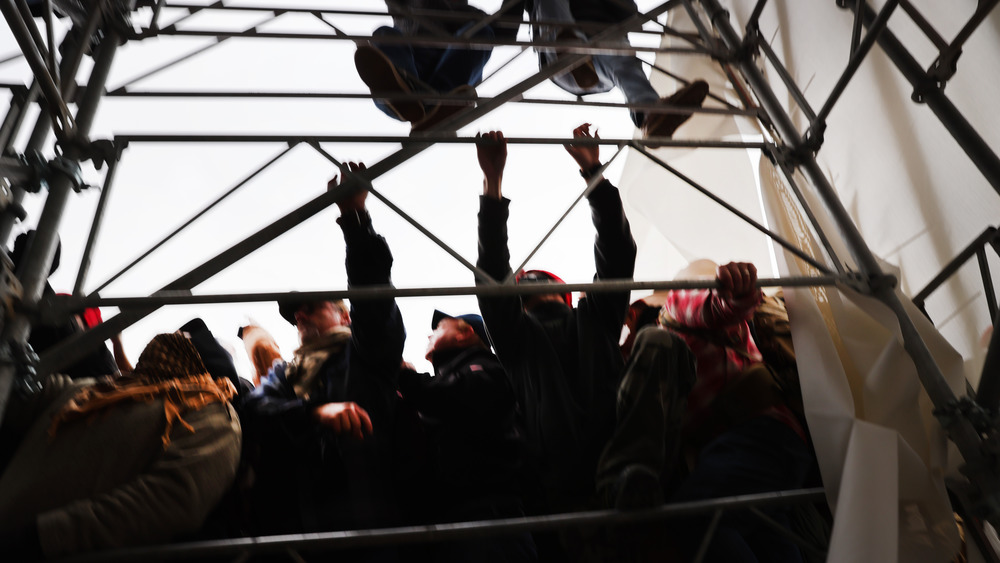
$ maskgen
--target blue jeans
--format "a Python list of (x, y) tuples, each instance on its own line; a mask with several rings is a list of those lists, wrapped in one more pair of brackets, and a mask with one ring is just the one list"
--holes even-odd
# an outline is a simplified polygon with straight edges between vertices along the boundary
[[(769, 417), (759, 416), (722, 434), (702, 449), (692, 473), (681, 485), (672, 497), (670, 502), (680, 502), (801, 488), (814, 459), (806, 443), (786, 425)], [(759, 518), (744, 510), (730, 512), (721, 520), (705, 559), (709, 562), (740, 562), (801, 563), (802, 558), (797, 546), (779, 533), (767, 527)], [(709, 517), (682, 520), (675, 530), (678, 546), (690, 556), (697, 550)], [(780, 509), (770, 509), (763, 512), (788, 528), (787, 511)]]
[[(429, 93), (447, 93), (462, 85), (476, 86), (482, 79), (483, 70), (492, 53), (492, 49), (465, 49), (458, 47), (439, 48), (397, 44), (379, 44), (376, 37), (389, 36), (403, 37), (402, 33), (394, 27), (379, 27), (373, 34), (373, 44), (389, 58), (400, 73), (414, 90)], [(494, 38), (494, 30), (488, 26), (479, 30), (473, 38), (490, 40)], [(384, 101), (375, 100), (375, 105), (384, 113), (395, 119), (399, 119)], [(471, 22), (457, 31), (456, 36), (460, 35), (476, 22)]]
[[(633, 56), (593, 55), (592, 60), (600, 82), (592, 88), (584, 89), (578, 85), (570, 72), (553, 77), (552, 81), (566, 91), (575, 95), (582, 95), (606, 92), (617, 86), (629, 103), (652, 103), (657, 101), (660, 97), (650, 83), (642, 67), (641, 61)], [(569, 7), (569, 0), (535, 0), (531, 16), (531, 21), (548, 21), (568, 23), (576, 22)], [(541, 41), (555, 41), (559, 34), (560, 28), (552, 26), (535, 26), (535, 39)], [(555, 61), (557, 54), (553, 49), (536, 48), (541, 69)], [(641, 128), (645, 118), (642, 112), (632, 110), (629, 114), (634, 124)], [(629, 46), (627, 38), (623, 36), (616, 42), (624, 46)], [(572, 31), (579, 39), (586, 39), (585, 35), (579, 31)]]

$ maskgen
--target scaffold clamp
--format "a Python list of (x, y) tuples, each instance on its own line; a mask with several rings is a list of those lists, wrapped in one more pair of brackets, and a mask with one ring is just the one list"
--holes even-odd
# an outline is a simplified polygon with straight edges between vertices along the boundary
[(79, 193), (84, 189), (90, 187), (83, 180), (81, 169), (79, 163), (63, 156), (57, 156), (50, 160), (48, 164), (49, 170), (46, 176), (50, 176), (54, 172), (62, 173), (70, 179), (74, 191)]
[(89, 145), (89, 153), (87, 158), (92, 161), (96, 170), (101, 170), (104, 164), (109, 164), (120, 159), (122, 151), (126, 148), (128, 143), (108, 140), (93, 140)]
[(24, 396), (30, 396), (41, 391), (41, 383), (38, 379), (35, 367), (39, 359), (31, 346), (27, 342), (8, 341), (0, 343), (0, 364), (9, 364), (15, 366), (14, 390)]
[(943, 406), (933, 410), (933, 414), (941, 423), (943, 427), (947, 428), (961, 419), (968, 420), (978, 433), (986, 435), (992, 433), (996, 427), (997, 417), (992, 413), (983, 408), (968, 396), (953, 399)]

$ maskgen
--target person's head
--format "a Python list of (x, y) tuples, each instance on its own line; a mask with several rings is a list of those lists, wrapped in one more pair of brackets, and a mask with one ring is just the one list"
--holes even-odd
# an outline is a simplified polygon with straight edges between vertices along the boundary
[[(548, 302), (557, 302), (562, 303), (569, 307), (572, 307), (572, 295), (568, 292), (555, 292), (551, 293), (524, 295), (522, 297), (522, 302), (524, 309), (529, 311), (540, 304)], [(550, 272), (542, 270), (522, 270), (515, 278), (517, 283), (543, 283), (566, 284), (563, 280), (554, 274)]]
[(704, 279), (715, 279), (719, 267), (717, 263), (708, 259), (698, 259), (692, 261), (684, 268), (677, 273), (674, 278), (676, 280)]
[(439, 351), (477, 347), (488, 348), (488, 338), (482, 317), (475, 314), (466, 314), (453, 317), (435, 309), (432, 319), (432, 332), (428, 337), (428, 343), (425, 358), (432, 362), (434, 353)]
[(660, 295), (665, 295), (666, 291), (661, 294), (657, 293), (635, 301), (630, 306), (625, 319), (625, 326), (629, 329), (630, 333), (636, 333), (646, 326), (656, 324), (660, 308), (664, 305), (665, 299)]
[(207, 375), (209, 372), (195, 346), (190, 339), (179, 332), (156, 335), (142, 351), (131, 374), (131, 378), (139, 378), (151, 381), (163, 381), (199, 375)]
[(343, 300), (311, 300), (291, 296), (279, 302), (279, 312), (283, 318), (296, 327), (302, 344), (307, 344), (326, 334), (336, 327), (350, 326), (350, 314)]

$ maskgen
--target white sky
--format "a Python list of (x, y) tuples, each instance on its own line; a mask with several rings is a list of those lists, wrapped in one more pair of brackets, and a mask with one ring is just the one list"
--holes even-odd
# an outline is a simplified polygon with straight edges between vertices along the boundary
[[(284, 148), (281, 144), (133, 144), (123, 153), (85, 290), (91, 291)], [(128, 83), (130, 90), (193, 90), (337, 92), (367, 92), (353, 65), (354, 43), (344, 41), (251, 39), (233, 38), (167, 70), (133, 83), (137, 76), (212, 42), (209, 38), (163, 37), (125, 43), (118, 53), (108, 85), (109, 91)], [(346, 134), (407, 135), (409, 125), (389, 119), (366, 100), (274, 100), (127, 98), (107, 97), (102, 103), (90, 138), (98, 140), (129, 133), (278, 134), (327, 135)], [(104, 296), (142, 296), (156, 290), (323, 191), (335, 167), (308, 146), (300, 146), (100, 293)], [(473, 263), (476, 257), (476, 216), (481, 179), (473, 145), (452, 144), (433, 147), (378, 179), (374, 187)], [(342, 240), (333, 206), (199, 286), (195, 294), (345, 289)], [(512, 260), (520, 262), (584, 188), (575, 164), (561, 146), (511, 145), (503, 191), (512, 201), (510, 225)], [(274, 334), (286, 356), (298, 345), (295, 330), (278, 316), (275, 304), (250, 304), (166, 307), (126, 330), (122, 335), (132, 361), (155, 333), (172, 331), (193, 317), (201, 316), (218, 338), (237, 348), (236, 360), (248, 369), (236, 329), (251, 318)], [(566, 137), (580, 123), (591, 122), (605, 138), (631, 138), (636, 132), (625, 110), (546, 105), (509, 104), (459, 131), (460, 137), (499, 128), (509, 137)], [(395, 257), (393, 280), (398, 287), (468, 286), (474, 281), (470, 272), (381, 203), (368, 198), (376, 229), (387, 238)], [(570, 282), (589, 282), (594, 271), (590, 217), (585, 203), (576, 209), (528, 265), (552, 270)], [(62, 265), (49, 281), (57, 291), (71, 292), (99, 194), (96, 188), (72, 197), (61, 232), (63, 247)], [(422, 357), (434, 307), (456, 315), (477, 309), (473, 297), (399, 299), (408, 334), (404, 358), (428, 370)], [(186, 29), (242, 30), (266, 20), (271, 14), (205, 11), (185, 21)], [(493, 96), (537, 71), (535, 54), (526, 52), (479, 88), (480, 96)], [(373, 164), (399, 149), (399, 144), (323, 145), (334, 157)], [(285, 15), (257, 29), (325, 33), (330, 29), (310, 16)], [(368, 34), (388, 19), (330, 15), (327, 19), (349, 34)], [(382, 2), (300, 0), (294, 7), (382, 9)], [(22, 59), (0, 65), (0, 81), (28, 84), (30, 72)], [(547, 81), (526, 94), (536, 98), (570, 99), (569, 95)], [(487, 76), (518, 52), (517, 47), (497, 47), (486, 69)], [(30, 215), (14, 234), (36, 223), (44, 197), (32, 194), (25, 203)], [(6, 28), (0, 32), (0, 53), (16, 53), (16, 45)], [(103, 174), (84, 163), (85, 178), (100, 186)], [(181, 16), (178, 10), (163, 10), (161, 26)], [(623, 101), (617, 90), (588, 100)], [(613, 181), (619, 177), (624, 158), (620, 158), (607, 174)], [(473, 2), (489, 12), (497, 9), (500, 0)], [(636, 36), (632, 43), (648, 45), (657, 38)], [(654, 1), (639, 1), (640, 10), (660, 4)], [(83, 81), (89, 72), (89, 57), (79, 77)], [(614, 150), (606, 146), (601, 157), (610, 157)], [(279, 5), (244, 1), (240, 5)], [(105, 319), (116, 312), (105, 308)]]

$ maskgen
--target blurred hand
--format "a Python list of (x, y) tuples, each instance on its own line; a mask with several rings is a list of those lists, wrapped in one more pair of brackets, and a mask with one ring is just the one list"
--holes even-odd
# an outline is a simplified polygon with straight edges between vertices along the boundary
[(756, 268), (752, 263), (734, 262), (729, 263), (718, 267), (717, 272), (717, 277), (720, 287), (720, 292), (723, 296), (730, 297), (737, 299), (745, 297), (757, 291), (759, 291), (756, 286), (757, 280), (757, 272)]
[(364, 436), (372, 434), (373, 430), (372, 424), (368, 413), (354, 402), (336, 402), (325, 404), (314, 409), (313, 414), (314, 418), (322, 425), (332, 429), (337, 435), (350, 435), (360, 440), (364, 439)]
[[(365, 209), (365, 202), (368, 195), (368, 190), (364, 189), (360, 189), (337, 202), (342, 215), (346, 212), (360, 211)], [(366, 166), (362, 163), (348, 162), (346, 165), (351, 173), (359, 173), (366, 170)], [(335, 175), (328, 183), (327, 189), (330, 190), (340, 185), (339, 177)], [(347, 178), (345, 174), (345, 182)]]
[[(588, 170), (596, 165), (600, 165), (599, 152), (599, 145), (581, 145), (569, 144), (564, 146), (567, 151), (579, 165), (581, 170)], [(592, 136), (590, 133), (590, 128), (591, 124), (585, 123), (573, 130), (573, 138), (599, 139), (600, 138), (596, 131)]]

